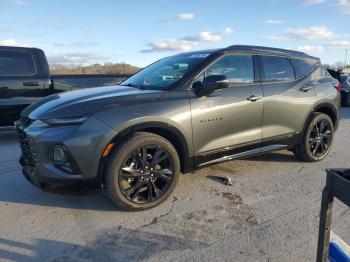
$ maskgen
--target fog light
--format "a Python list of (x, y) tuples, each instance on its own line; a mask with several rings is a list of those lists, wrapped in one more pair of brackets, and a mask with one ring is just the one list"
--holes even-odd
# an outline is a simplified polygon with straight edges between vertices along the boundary
[(54, 145), (54, 152), (53, 159), (54, 157), (54, 162), (60, 163), (64, 164), (62, 163), (67, 163), (68, 161), (65, 151), (63, 146), (56, 145), (55, 147)]

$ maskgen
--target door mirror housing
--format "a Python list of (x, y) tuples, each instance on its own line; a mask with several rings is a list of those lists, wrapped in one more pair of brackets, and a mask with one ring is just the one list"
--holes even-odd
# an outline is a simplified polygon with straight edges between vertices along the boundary
[(213, 91), (226, 88), (229, 86), (229, 81), (227, 77), (223, 75), (211, 75), (206, 77), (205, 77), (202, 82), (202, 85), (207, 89)]
[(229, 80), (226, 76), (222, 75), (211, 75), (206, 77), (200, 82), (201, 81), (196, 82), (193, 84), (193, 88), (195, 92), (198, 96), (207, 96), (213, 92), (213, 91), (223, 89), (229, 87)]

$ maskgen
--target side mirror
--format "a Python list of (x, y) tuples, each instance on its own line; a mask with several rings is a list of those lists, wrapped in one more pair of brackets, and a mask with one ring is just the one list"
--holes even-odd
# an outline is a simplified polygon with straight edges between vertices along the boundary
[(212, 76), (205, 77), (202, 82), (198, 81), (193, 84), (193, 89), (197, 96), (207, 96), (213, 92), (213, 91), (223, 89), (229, 87), (229, 81), (227, 77), (223, 75), (210, 75)]
[(202, 82), (203, 87), (209, 90), (213, 91), (226, 88), (229, 86), (229, 81), (227, 77), (223, 75), (211, 75), (206, 77), (205, 77)]

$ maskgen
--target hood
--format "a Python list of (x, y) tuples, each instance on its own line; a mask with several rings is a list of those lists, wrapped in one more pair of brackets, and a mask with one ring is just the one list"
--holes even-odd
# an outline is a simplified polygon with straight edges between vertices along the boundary
[(151, 102), (160, 97), (163, 92), (158, 90), (144, 90), (131, 87), (119, 86), (109, 86), (103, 87), (91, 88), (57, 94), (49, 96), (34, 103), (28, 107), (22, 112), (21, 116), (32, 119), (48, 119), (53, 118), (76, 117), (91, 115), (101, 111), (127, 105)]

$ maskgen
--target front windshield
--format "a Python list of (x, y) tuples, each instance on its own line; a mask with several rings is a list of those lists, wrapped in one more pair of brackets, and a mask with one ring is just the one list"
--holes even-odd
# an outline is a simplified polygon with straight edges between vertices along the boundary
[(170, 86), (180, 80), (186, 73), (191, 71), (210, 54), (183, 54), (170, 57), (164, 58), (150, 65), (124, 81), (120, 85), (149, 89), (166, 90)]

